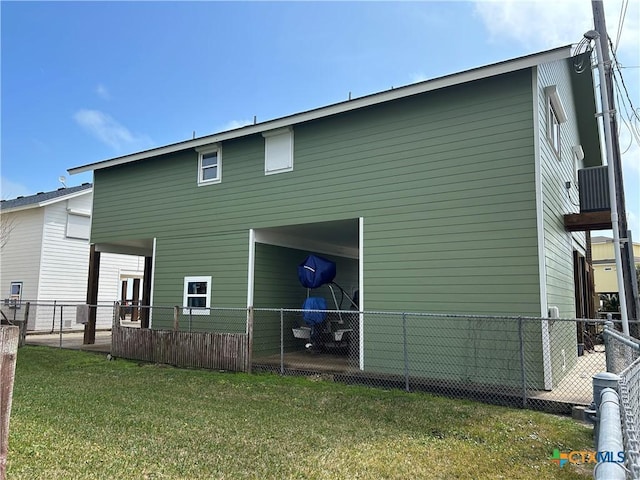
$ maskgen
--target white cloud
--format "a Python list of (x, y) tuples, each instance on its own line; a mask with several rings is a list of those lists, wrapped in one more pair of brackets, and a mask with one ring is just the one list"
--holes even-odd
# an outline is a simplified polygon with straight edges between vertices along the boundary
[(110, 100), (111, 98), (110, 92), (108, 90), (103, 84), (98, 84), (96, 87), (95, 91), (98, 96), (105, 100)]
[[(590, 0), (565, 0), (553, 2), (548, 0), (475, 0), (475, 12), (483, 22), (490, 35), (490, 41), (497, 42), (508, 40), (515, 41), (531, 49), (542, 49), (577, 43), (581, 40), (585, 32), (593, 28), (593, 16)], [(628, 7), (620, 41), (620, 50), (624, 50), (637, 57), (637, 44), (640, 40), (640, 31), (638, 19), (639, 2), (630, 1)], [(621, 4), (620, 0), (608, 0), (605, 6), (605, 13), (608, 33), (614, 43), (617, 36)]]
[(76, 122), (85, 130), (98, 139), (115, 150), (121, 150), (125, 148), (133, 149), (138, 148), (145, 148), (151, 146), (152, 142), (148, 137), (140, 135), (135, 135), (131, 131), (107, 114), (97, 110), (82, 109), (76, 112), (73, 117)]
[(3, 176), (0, 176), (0, 198), (6, 200), (15, 198), (21, 196), (31, 195), (33, 192), (25, 186), (19, 183), (14, 182)]

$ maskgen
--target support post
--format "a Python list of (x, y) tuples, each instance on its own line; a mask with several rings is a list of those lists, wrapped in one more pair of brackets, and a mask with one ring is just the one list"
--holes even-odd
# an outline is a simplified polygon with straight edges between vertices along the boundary
[(143, 282), (143, 292), (142, 303), (143, 307), (140, 313), (140, 322), (141, 320), (140, 328), (149, 328), (150, 321), (149, 320), (150, 311), (152, 274), (153, 257), (147, 256), (146, 255), (145, 260)]
[(89, 269), (87, 291), (87, 304), (89, 305), (88, 320), (86, 325), (85, 323), (83, 344), (95, 344), (97, 306), (98, 300), (98, 286), (100, 263), (100, 252), (96, 251), (94, 243), (90, 246), (89, 265)]
[(19, 327), (15, 326), (1, 326), (0, 329), (0, 480), (5, 480), (6, 476), (6, 467), (8, 451), (9, 429), (16, 361), (19, 337)]
[(174, 306), (174, 310), (173, 329), (174, 331), (178, 331), (179, 329), (179, 311), (180, 307), (178, 306)]
[(133, 281), (133, 290), (131, 307), (131, 321), (139, 321), (140, 303), (139, 293), (140, 283), (140, 279), (136, 277)]
[(254, 311), (253, 307), (248, 307), (247, 324), (247, 373), (252, 373), (252, 365), (253, 343), (254, 317)]

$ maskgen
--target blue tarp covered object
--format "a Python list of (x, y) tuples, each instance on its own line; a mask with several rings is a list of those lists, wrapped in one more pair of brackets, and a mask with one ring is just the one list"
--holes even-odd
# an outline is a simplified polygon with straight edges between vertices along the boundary
[[(309, 297), (304, 302), (302, 307), (304, 311), (303, 314), (303, 319), (307, 325), (312, 326), (320, 324), (325, 321), (327, 313), (326, 314), (327, 307), (325, 299), (321, 297)], [(308, 311), (310, 310), (322, 310), (320, 311)]]
[(298, 267), (298, 276), (302, 285), (307, 288), (317, 288), (325, 284), (332, 282), (336, 275), (336, 267), (335, 263), (322, 257), (314, 255), (309, 255)]

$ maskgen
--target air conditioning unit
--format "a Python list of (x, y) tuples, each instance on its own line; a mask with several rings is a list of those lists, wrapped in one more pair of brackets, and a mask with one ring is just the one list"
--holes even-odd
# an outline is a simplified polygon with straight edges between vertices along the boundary
[(579, 197), (580, 209), (581, 213), (610, 210), (610, 202), (608, 178), (608, 167), (606, 166), (591, 167), (578, 170)]

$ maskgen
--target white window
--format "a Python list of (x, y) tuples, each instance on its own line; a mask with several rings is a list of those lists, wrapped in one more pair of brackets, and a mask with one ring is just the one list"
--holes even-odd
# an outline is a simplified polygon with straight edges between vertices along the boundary
[(265, 139), (265, 174), (267, 175), (293, 171), (293, 130), (289, 127), (261, 133)]
[(560, 123), (556, 112), (553, 106), (550, 101), (548, 111), (548, 131), (547, 133), (553, 149), (557, 155), (560, 155), (561, 150), (560, 141)]
[(213, 146), (208, 146), (198, 150), (198, 185), (207, 185), (221, 182), (222, 174), (222, 155), (221, 148), (218, 144)]
[(559, 159), (561, 155), (561, 131), (560, 124), (567, 122), (567, 116), (565, 111), (556, 86), (552, 85), (544, 88), (547, 100), (547, 138)]
[(10, 289), (10, 293), (9, 298), (7, 303), (10, 308), (20, 308), (22, 295), (23, 286), (23, 282), (11, 282)]
[(204, 315), (208, 315), (210, 306), (212, 276), (190, 276), (184, 278), (183, 314)]
[(91, 217), (89, 213), (70, 210), (68, 210), (67, 216), (66, 237), (71, 238), (86, 240), (90, 238)]

